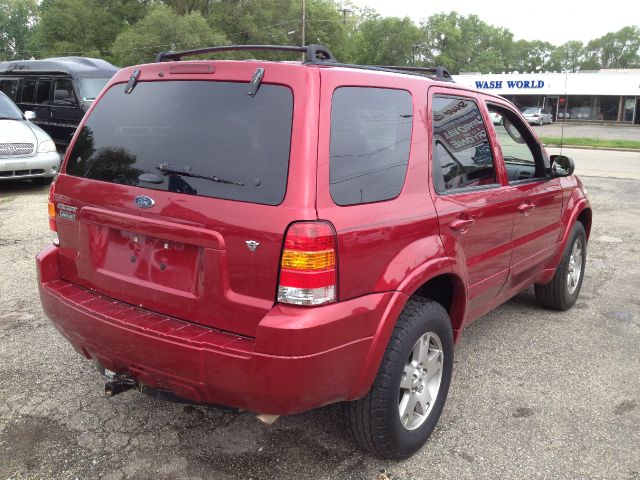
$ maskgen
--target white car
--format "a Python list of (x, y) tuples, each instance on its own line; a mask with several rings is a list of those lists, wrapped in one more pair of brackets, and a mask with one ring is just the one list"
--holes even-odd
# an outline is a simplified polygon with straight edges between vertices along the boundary
[(529, 124), (542, 125), (548, 123), (552, 123), (553, 119), (552, 115), (545, 109), (532, 107), (530, 108), (526, 108), (522, 111), (522, 115)]
[(40, 128), (28, 120), (35, 118), (34, 112), (27, 111), (24, 115), (19, 109), (4, 93), (0, 92), (0, 180), (29, 179), (37, 185), (45, 185), (50, 183), (60, 166), (60, 156), (51, 137)]

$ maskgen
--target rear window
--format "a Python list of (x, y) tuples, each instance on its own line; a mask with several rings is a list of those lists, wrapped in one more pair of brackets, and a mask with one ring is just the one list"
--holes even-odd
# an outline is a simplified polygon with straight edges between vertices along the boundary
[(412, 98), (408, 91), (379, 88), (357, 87), (340, 87), (333, 94), (331, 115), (330, 174), (330, 190), (332, 198), (337, 205), (349, 205), (382, 201), (397, 197), (402, 189), (406, 174), (409, 156), (412, 127)]
[(107, 182), (187, 194), (273, 205), (280, 204), (285, 195), (289, 158), (293, 104), (293, 94), (288, 87), (263, 84), (254, 97), (247, 95), (248, 83), (200, 81), (139, 82), (130, 94), (124, 94), (125, 84), (115, 85), (106, 92), (84, 125), (69, 157), (66, 169), (66, 174)]

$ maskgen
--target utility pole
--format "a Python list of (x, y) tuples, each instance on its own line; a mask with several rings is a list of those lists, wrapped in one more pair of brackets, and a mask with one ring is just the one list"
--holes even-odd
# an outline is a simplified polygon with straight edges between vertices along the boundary
[(342, 7), (344, 8), (337, 10), (342, 13), (343, 19), (343, 25), (346, 25), (346, 22), (347, 14), (352, 13), (352, 10), (347, 8), (346, 8)]
[[(302, 6), (302, 11), (301, 18), (302, 16), (301, 35), (301, 46), (304, 47), (305, 45), (305, 34), (306, 12), (306, 0), (301, 0)], [(302, 55), (302, 60), (304, 61), (306, 57), (304, 53)]]

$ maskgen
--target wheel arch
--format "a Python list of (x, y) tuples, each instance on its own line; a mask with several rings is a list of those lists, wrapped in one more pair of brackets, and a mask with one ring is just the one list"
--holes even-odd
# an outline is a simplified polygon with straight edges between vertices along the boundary
[(365, 395), (372, 385), (379, 368), (394, 327), (408, 300), (413, 297), (421, 297), (430, 299), (438, 302), (446, 309), (450, 317), (454, 336), (454, 342), (458, 341), (462, 332), (466, 307), (466, 299), (467, 293), (462, 274), (459, 270), (454, 258), (446, 258), (431, 262), (424, 266), (414, 276), (405, 280), (395, 293), (383, 317), (377, 330), (367, 357), (361, 368), (358, 381), (353, 391), (349, 396), (349, 400), (360, 398)]

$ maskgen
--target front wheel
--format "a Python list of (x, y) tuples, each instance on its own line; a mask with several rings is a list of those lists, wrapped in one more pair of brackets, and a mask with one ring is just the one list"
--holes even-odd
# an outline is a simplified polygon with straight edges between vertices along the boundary
[(586, 263), (587, 246), (585, 229), (582, 223), (576, 221), (561, 260), (551, 281), (546, 284), (538, 284), (534, 286), (537, 300), (543, 306), (556, 310), (567, 310), (576, 302), (582, 285)]
[(372, 388), (362, 399), (344, 404), (352, 434), (359, 446), (379, 457), (389, 459), (401, 459), (409, 457), (425, 443), (436, 426), (446, 400), (452, 373), (454, 352), (452, 327), (446, 310), (438, 303), (425, 299), (412, 298), (408, 302), (394, 329)]

